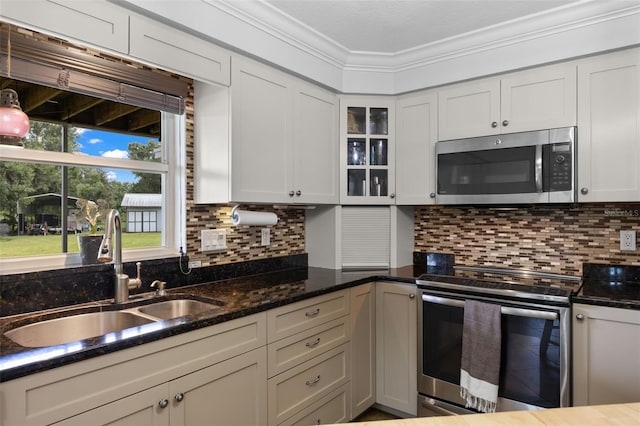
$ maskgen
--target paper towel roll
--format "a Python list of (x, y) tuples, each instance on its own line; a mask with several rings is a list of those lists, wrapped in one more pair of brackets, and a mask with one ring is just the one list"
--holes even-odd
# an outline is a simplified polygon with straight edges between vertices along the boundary
[(242, 210), (234, 210), (232, 217), (232, 222), (234, 226), (243, 225), (265, 226), (274, 225), (278, 222), (278, 217), (275, 213), (265, 212), (258, 212)]

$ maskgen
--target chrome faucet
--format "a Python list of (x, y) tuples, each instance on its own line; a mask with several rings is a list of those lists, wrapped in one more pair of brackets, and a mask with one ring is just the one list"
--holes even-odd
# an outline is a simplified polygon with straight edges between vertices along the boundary
[[(110, 209), (107, 214), (105, 221), (105, 234), (101, 243), (98, 254), (98, 261), (101, 263), (114, 262), (114, 272), (115, 270), (114, 285), (115, 290), (114, 299), (114, 303), (125, 303), (129, 298), (129, 290), (132, 289), (140, 288), (142, 281), (140, 277), (141, 267), (141, 262), (136, 262), (137, 272), (137, 277), (132, 279), (123, 273), (122, 256), (122, 237), (121, 222), (119, 212), (114, 209)], [(115, 231), (115, 239), (112, 245), (113, 232)]]

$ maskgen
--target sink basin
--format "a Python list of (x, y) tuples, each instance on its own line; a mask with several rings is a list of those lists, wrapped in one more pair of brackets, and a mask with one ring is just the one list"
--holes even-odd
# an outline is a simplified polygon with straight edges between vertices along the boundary
[(222, 307), (218, 305), (190, 299), (176, 299), (156, 303), (138, 308), (138, 312), (160, 319), (166, 320), (189, 315), (196, 315), (204, 312), (218, 310)]
[(42, 321), (13, 329), (5, 332), (5, 336), (24, 347), (41, 347), (57, 345), (79, 340), (95, 337), (154, 322), (154, 321), (129, 312), (117, 311), (104, 311), (100, 312), (82, 314)]

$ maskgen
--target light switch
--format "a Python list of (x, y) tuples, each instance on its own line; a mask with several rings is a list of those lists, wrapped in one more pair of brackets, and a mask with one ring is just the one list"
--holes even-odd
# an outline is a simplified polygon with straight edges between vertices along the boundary
[(209, 229), (207, 230), (201, 230), (201, 252), (223, 250), (227, 248), (226, 243), (226, 229)]

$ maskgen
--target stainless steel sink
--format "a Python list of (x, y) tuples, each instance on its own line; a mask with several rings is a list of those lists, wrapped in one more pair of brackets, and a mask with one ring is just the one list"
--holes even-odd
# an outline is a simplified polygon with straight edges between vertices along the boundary
[(130, 312), (122, 311), (105, 311), (100, 312), (80, 314), (43, 321), (19, 327), (5, 332), (6, 336), (23, 347), (41, 347), (57, 345), (79, 340), (95, 337), (154, 322), (154, 320), (143, 317)]
[(195, 315), (210, 311), (214, 311), (222, 308), (220, 306), (212, 303), (208, 303), (190, 299), (177, 299), (173, 300), (169, 300), (152, 304), (137, 308), (140, 313), (164, 320), (176, 318), (189, 315)]

